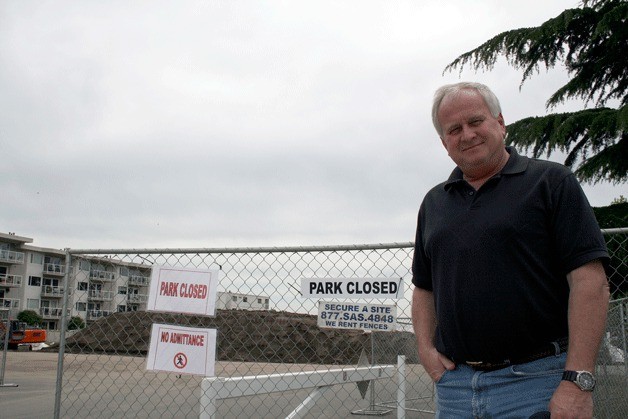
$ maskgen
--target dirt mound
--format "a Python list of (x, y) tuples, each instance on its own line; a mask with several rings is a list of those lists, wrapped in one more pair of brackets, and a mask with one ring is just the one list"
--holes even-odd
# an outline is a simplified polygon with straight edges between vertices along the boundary
[(304, 314), (272, 311), (217, 310), (215, 317), (147, 312), (136, 312), (116, 313), (101, 319), (66, 339), (66, 353), (108, 353), (122, 355), (146, 355), (149, 346), (152, 323), (159, 323), (191, 327), (218, 329), (216, 358), (222, 361), (338, 364), (356, 364), (363, 349), (370, 359), (371, 346), (375, 345), (377, 362), (396, 362), (396, 353), (406, 354), (409, 363), (416, 357), (413, 334), (403, 332), (373, 333), (374, 343), (370, 340), (369, 335), (360, 330), (318, 328), (316, 316)]

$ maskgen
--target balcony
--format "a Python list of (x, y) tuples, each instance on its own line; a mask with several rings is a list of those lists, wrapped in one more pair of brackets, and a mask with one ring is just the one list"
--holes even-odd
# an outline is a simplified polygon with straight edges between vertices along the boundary
[[(52, 307), (40, 307), (39, 312), (40, 315), (45, 319), (59, 319), (61, 318), (63, 314), (63, 310), (62, 308)], [(66, 311), (67, 313), (69, 317), (69, 310)]]
[(145, 276), (137, 275), (131, 275), (129, 278), (128, 283), (129, 285), (142, 286), (149, 286), (150, 280), (150, 278)]
[(87, 311), (87, 319), (89, 320), (93, 320), (104, 317), (108, 316), (112, 313), (111, 311), (101, 310), (91, 310)]
[(88, 296), (88, 300), (91, 301), (112, 301), (113, 299), (113, 293), (112, 291), (90, 290), (89, 291)]
[(24, 262), (24, 253), (22, 252), (18, 252), (6, 250), (0, 250), (0, 262), (14, 264), (23, 264)]
[(115, 273), (113, 272), (104, 271), (100, 270), (91, 270), (90, 273), (90, 280), (101, 282), (113, 282), (115, 279)]
[(22, 276), (18, 275), (0, 274), (0, 287), (8, 287), (10, 288), (15, 287), (20, 287), (22, 283)]
[(60, 264), (46, 263), (44, 265), (44, 272), (42, 272), (46, 275), (56, 275), (61, 276), (65, 275), (65, 265)]
[(19, 308), (20, 299), (2, 298), (4, 299), (0, 299), (0, 309), (15, 309)]
[(127, 297), (127, 301), (130, 303), (137, 303), (135, 304), (143, 303), (147, 302), (148, 298), (148, 295), (140, 294), (128, 294)]
[[(54, 298), (62, 298), (64, 293), (64, 288), (62, 287), (47, 285), (42, 285), (41, 297)], [(69, 293), (70, 295), (71, 293), (71, 288)]]

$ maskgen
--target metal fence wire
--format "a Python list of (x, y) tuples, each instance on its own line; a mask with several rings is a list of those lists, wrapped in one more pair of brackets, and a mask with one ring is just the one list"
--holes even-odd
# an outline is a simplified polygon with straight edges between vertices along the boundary
[[(217, 329), (215, 376), (224, 378), (253, 377), (314, 371), (331, 371), (363, 365), (396, 365), (399, 355), (405, 356), (405, 417), (433, 417), (434, 392), (431, 380), (419, 364), (410, 318), (412, 289), (411, 278), (412, 243), (393, 244), (322, 247), (218, 249), (67, 250), (66, 279), (62, 327), (73, 329), (61, 334), (54, 417), (90, 418), (109, 417), (158, 417), (196, 418), (200, 416), (201, 384), (202, 376), (146, 370), (152, 324)], [(215, 417), (226, 418), (258, 417), (263, 418), (298, 417), (331, 418), (394, 414), (400, 383), (395, 376), (376, 380), (339, 384), (323, 394), (308, 412), (294, 414), (295, 409), (311, 396), (312, 389), (266, 392), (217, 400)], [(301, 278), (383, 278), (403, 280), (404, 292), (402, 299), (361, 301), (373, 304), (395, 305), (397, 309), (397, 329), (385, 332), (317, 327), (318, 300), (303, 298), (300, 291)], [(628, 273), (628, 228), (604, 231), (612, 258), (610, 279), (613, 293), (606, 336), (599, 358), (596, 417), (628, 417), (627, 377)], [(215, 316), (188, 315), (146, 311), (151, 272), (154, 265), (184, 268), (217, 269), (221, 272)]]

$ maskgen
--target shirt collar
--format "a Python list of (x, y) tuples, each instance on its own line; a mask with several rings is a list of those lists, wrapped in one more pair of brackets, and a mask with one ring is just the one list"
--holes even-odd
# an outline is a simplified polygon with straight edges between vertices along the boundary
[[(505, 166), (495, 177), (499, 177), (502, 175), (511, 175), (521, 173), (527, 169), (529, 158), (518, 154), (514, 147), (507, 145), (506, 149), (510, 156)], [(460, 168), (456, 167), (452, 172), (449, 178), (444, 184), (444, 188), (447, 190), (455, 184), (463, 182), (463, 174)]]

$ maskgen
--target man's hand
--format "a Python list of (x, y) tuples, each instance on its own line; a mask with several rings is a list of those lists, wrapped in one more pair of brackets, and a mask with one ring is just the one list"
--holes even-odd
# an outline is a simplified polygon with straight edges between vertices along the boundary
[(431, 349), (419, 350), (419, 356), (421, 364), (434, 382), (438, 382), (446, 370), (451, 370), (455, 369), (455, 365), (452, 361), (432, 347)]
[(433, 343), (433, 340), (436, 327), (436, 317), (434, 307), (433, 292), (417, 288), (413, 290), (412, 311), (412, 320), (415, 333), (417, 340), (417, 347), (421, 364), (435, 383), (439, 381), (445, 370), (451, 370), (455, 369), (455, 364), (449, 359), (437, 351)]
[(592, 392), (581, 391), (575, 384), (566, 381), (562, 381), (556, 390), (550, 402), (549, 407), (552, 419), (589, 419), (593, 417), (593, 401)]

